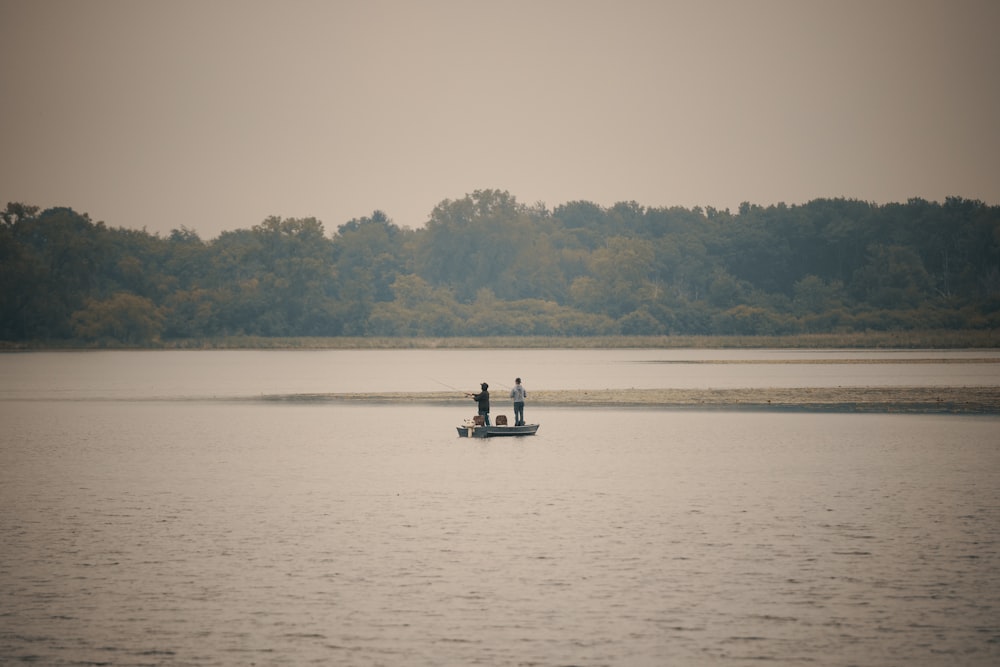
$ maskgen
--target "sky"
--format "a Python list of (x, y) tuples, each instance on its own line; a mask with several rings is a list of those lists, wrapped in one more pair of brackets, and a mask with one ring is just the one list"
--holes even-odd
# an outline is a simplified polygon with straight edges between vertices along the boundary
[(828, 196), (884, 203), (957, 196), (1000, 204), (1000, 3), (995, 0), (358, 0), (0, 0), (0, 205), (68, 206), (106, 224), (164, 235), (183, 227), (209, 240), (228, 230), (248, 229), (269, 217), (320, 219), (329, 234), (345, 222), (382, 210), (400, 227), (420, 228), (438, 204), (483, 189), (507, 190), (521, 203), (550, 207), (582, 199), (605, 207), (626, 200), (650, 207), (711, 207), (736, 211), (741, 203), (793, 205)]

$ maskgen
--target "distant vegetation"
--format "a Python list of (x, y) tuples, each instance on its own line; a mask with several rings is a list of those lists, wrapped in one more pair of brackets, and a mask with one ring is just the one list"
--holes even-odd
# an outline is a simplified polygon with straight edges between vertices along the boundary
[(800, 206), (743, 204), (737, 213), (712, 209), (648, 208), (629, 201), (606, 208), (582, 201), (557, 206), (525, 205), (505, 191), (485, 190), (437, 205), (424, 229), (402, 229), (380, 212), (345, 223), (329, 236), (318, 220), (269, 218), (251, 228), (226, 232), (208, 242), (184, 226), (165, 237), (141, 231), (108, 227), (70, 209), (8, 204), (0, 221), (0, 340), (15, 343), (38, 341), (91, 345), (186, 346), (186, 341), (265, 340), (293, 337), (374, 339), (474, 337), (683, 337), (687, 336), (774, 337), (914, 332), (928, 330), (976, 333), (975, 341), (991, 340), (1000, 320), (1000, 207), (959, 198), (878, 205), (847, 199), (821, 199)]

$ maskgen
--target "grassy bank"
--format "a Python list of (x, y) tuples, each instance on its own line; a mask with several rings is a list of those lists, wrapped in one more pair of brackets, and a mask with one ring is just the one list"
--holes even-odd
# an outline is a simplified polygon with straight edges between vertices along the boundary
[(0, 342), (0, 351), (88, 349), (194, 349), (209, 350), (242, 349), (316, 350), (331, 349), (628, 349), (632, 348), (663, 349), (987, 349), (1000, 347), (1000, 330), (920, 330), (915, 331), (871, 332), (782, 336), (619, 336), (597, 337), (450, 337), (416, 338), (372, 337), (318, 337), (272, 338), (245, 336), (160, 341), (146, 345), (128, 345), (116, 342), (90, 343), (67, 341)]

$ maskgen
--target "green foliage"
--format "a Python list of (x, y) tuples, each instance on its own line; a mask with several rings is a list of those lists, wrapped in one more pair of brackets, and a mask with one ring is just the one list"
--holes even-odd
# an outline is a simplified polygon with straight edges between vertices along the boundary
[(164, 317), (150, 299), (127, 293), (118, 293), (103, 301), (89, 300), (84, 308), (74, 313), (71, 318), (72, 327), (75, 335), (82, 340), (107, 340), (129, 344), (147, 344), (157, 339), (162, 329)]
[(830, 283), (815, 275), (809, 274), (793, 284), (793, 304), (795, 315), (816, 314), (837, 310), (842, 306), (844, 298), (843, 286), (838, 280)]
[(5, 265), (0, 277), (0, 289), (5, 295), (2, 305), (3, 336), (16, 340), (72, 337), (70, 318), (92, 295), (100, 294), (102, 273), (109, 267), (106, 228), (66, 208), (51, 209), (35, 215), (36, 209), (11, 203), (4, 214), (0, 253)]
[(330, 236), (318, 220), (271, 217), (250, 228), (225, 232), (209, 242), (183, 227), (164, 238), (141, 231), (109, 228), (65, 207), (46, 210), (11, 202), (0, 215), (0, 341), (77, 340), (93, 344), (178, 344), (191, 339), (308, 337), (675, 336), (707, 335), (774, 336), (912, 331), (917, 329), (988, 330), (1000, 326), (1000, 208), (954, 197), (941, 204), (917, 199), (880, 206), (846, 199), (818, 199), (801, 206), (742, 204), (737, 214), (713, 209), (647, 208), (630, 201), (606, 208), (581, 200), (549, 210), (543, 205), (526, 206), (506, 191), (482, 190), (436, 206), (423, 230), (400, 229), (381, 211), (345, 222)]
[(664, 333), (664, 324), (644, 309), (633, 311), (619, 319), (619, 329), (622, 335), (635, 336), (640, 336), (659, 335)]

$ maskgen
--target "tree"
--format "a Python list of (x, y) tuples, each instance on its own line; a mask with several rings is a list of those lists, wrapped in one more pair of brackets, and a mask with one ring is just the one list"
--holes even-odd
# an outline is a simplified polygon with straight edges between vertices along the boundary
[(746, 298), (747, 291), (742, 283), (723, 269), (718, 269), (713, 273), (711, 283), (708, 288), (708, 302), (718, 308), (725, 309), (741, 304)]
[(799, 314), (814, 314), (837, 309), (842, 306), (843, 286), (839, 281), (831, 284), (814, 275), (808, 275), (793, 285), (795, 311)]
[(163, 315), (149, 299), (132, 294), (121, 292), (104, 301), (88, 300), (86, 306), (72, 315), (72, 327), (76, 336), (86, 340), (112, 340), (130, 344), (145, 344), (156, 340), (161, 332), (164, 319)]
[(620, 330), (623, 335), (659, 335), (665, 333), (664, 326), (645, 309), (641, 309), (632, 312), (619, 319)]
[(370, 318), (370, 329), (373, 334), (387, 336), (447, 336), (464, 334), (460, 326), (465, 317), (464, 308), (456, 302), (449, 288), (435, 288), (418, 276), (410, 274), (397, 277), (392, 287), (395, 299), (391, 302), (379, 302), (374, 304)]
[(912, 307), (929, 296), (928, 289), (931, 283), (930, 279), (916, 250), (909, 246), (873, 244), (869, 250), (869, 259), (866, 265), (856, 272), (855, 281), (857, 291), (863, 294), (870, 303), (882, 308), (891, 308)]
[(433, 211), (417, 247), (416, 272), (432, 284), (451, 287), (460, 301), (471, 302), (480, 288), (487, 287), (505, 296), (504, 280), (509, 279), (521, 246), (534, 237), (529, 208), (518, 203), (509, 193), (496, 190), (479, 190), (461, 200), (441, 202)]
[(325, 238), (322, 224), (314, 218), (299, 219), (270, 217), (247, 232), (223, 233), (213, 247), (214, 268), (212, 282), (222, 296), (217, 311), (224, 331), (268, 336), (319, 335), (340, 335), (344, 329), (344, 321), (355, 317), (333, 301), (336, 289), (334, 268), (330, 260), (331, 242)]
[(3, 243), (11, 245), (1, 253), (7, 255), (13, 265), (3, 278), (16, 295), (4, 305), (12, 319), (6, 328), (17, 336), (25, 338), (69, 338), (72, 334), (69, 319), (73, 312), (82, 307), (106, 270), (108, 255), (104, 225), (92, 223), (89, 218), (68, 208), (49, 209), (34, 217), (29, 216), (30, 207), (20, 207), (5, 214)]
[(650, 297), (652, 269), (654, 264), (654, 247), (651, 241), (624, 237), (613, 237), (608, 239), (606, 245), (592, 253), (589, 263), (589, 274), (574, 281), (572, 291), (574, 303), (586, 311), (604, 313), (616, 319), (634, 310)]
[(356, 284), (354, 291), (359, 294), (367, 294), (369, 299), (377, 301), (388, 301), (393, 298), (392, 284), (397, 275), (406, 271), (403, 246), (405, 233), (381, 211), (374, 211), (371, 217), (354, 219), (341, 226), (332, 242), (332, 258), (342, 285), (348, 282)]
[(275, 336), (560, 334), (670, 333), (762, 333), (926, 326), (988, 328), (1000, 321), (1000, 207), (951, 196), (942, 204), (919, 199), (883, 205), (844, 199), (817, 199), (800, 206), (743, 204), (737, 215), (711, 208), (653, 208), (622, 201), (608, 209), (582, 200), (547, 209), (544, 204), (522, 205), (506, 190), (478, 190), (460, 199), (440, 202), (423, 230), (400, 229), (381, 211), (346, 222), (328, 239), (319, 220), (271, 217), (251, 228), (228, 231), (208, 243), (183, 226), (164, 238), (135, 230), (110, 228), (68, 208), (46, 209), (10, 202), (0, 216), (0, 338), (5, 340), (68, 339), (134, 341), (234, 334)]
[(30, 330), (31, 312), (35, 300), (41, 297), (39, 291), (46, 276), (39, 257), (20, 239), (20, 228), (35, 218), (38, 208), (10, 202), (0, 217), (0, 338), (11, 340), (25, 339), (35, 335)]

